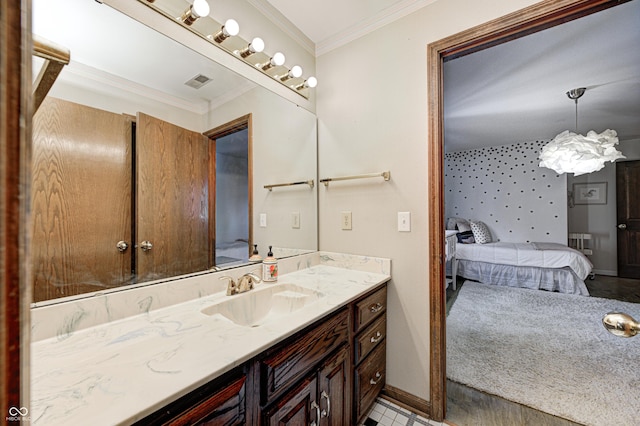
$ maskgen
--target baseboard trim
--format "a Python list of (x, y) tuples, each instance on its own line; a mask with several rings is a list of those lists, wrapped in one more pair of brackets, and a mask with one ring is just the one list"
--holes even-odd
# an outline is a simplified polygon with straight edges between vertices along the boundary
[(594, 269), (591, 271), (597, 275), (601, 275), (617, 277), (617, 271), (613, 270), (608, 270)]
[(386, 384), (382, 391), (382, 394), (385, 398), (398, 405), (417, 414), (429, 419), (431, 418), (431, 402), (423, 399), (402, 390)]

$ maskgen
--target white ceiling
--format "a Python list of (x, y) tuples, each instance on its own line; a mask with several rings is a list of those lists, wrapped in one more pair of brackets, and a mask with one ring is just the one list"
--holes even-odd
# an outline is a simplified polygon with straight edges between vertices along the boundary
[(578, 131), (583, 134), (592, 129), (601, 132), (609, 128), (617, 131), (620, 140), (640, 139), (640, 0), (635, 0), (583, 18), (445, 63), (444, 67), (445, 135), (445, 148), (449, 151), (507, 144), (521, 141), (548, 140), (564, 130), (575, 131), (575, 103), (564, 94), (572, 88), (586, 87), (588, 91), (578, 100)]
[(255, 4), (266, 2), (274, 7), (309, 38), (316, 46), (316, 55), (319, 55), (344, 44), (432, 3), (437, 0), (319, 0), (302, 2), (298, 0), (249, 0)]

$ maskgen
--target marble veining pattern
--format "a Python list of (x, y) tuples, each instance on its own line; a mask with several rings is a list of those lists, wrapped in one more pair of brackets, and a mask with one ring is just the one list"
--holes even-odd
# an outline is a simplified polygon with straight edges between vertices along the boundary
[[(390, 278), (389, 274), (330, 266), (335, 262), (319, 258), (293, 261), (289, 267), (290, 272), (281, 275), (277, 284), (257, 284), (255, 291), (262, 286), (274, 286), (289, 283), (319, 292), (324, 296), (287, 316), (267, 319), (257, 327), (242, 327), (219, 314), (206, 315), (201, 312), (204, 308), (228, 299), (221, 287), (219, 292), (158, 309), (147, 310), (100, 325), (66, 332), (63, 339), (56, 335), (32, 343), (32, 393), (30, 415), (33, 422), (40, 425), (73, 424), (111, 425), (129, 423), (139, 419), (251, 358), (281, 340), (358, 297), (365, 292)], [(359, 263), (369, 267), (376, 265), (378, 271), (390, 270), (390, 265), (382, 260), (362, 261), (353, 256), (342, 258), (331, 255), (344, 265)], [(132, 305), (150, 296), (144, 292), (142, 297), (130, 297)], [(115, 302), (109, 304), (111, 312), (119, 308)], [(73, 317), (76, 308), (68, 310), (67, 317)]]

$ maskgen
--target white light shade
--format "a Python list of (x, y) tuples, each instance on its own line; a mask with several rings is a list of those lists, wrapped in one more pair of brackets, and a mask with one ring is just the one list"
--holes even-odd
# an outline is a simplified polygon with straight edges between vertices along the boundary
[(228, 19), (225, 23), (223, 29), (223, 31), (227, 37), (230, 36), (235, 36), (239, 34), (239, 24), (233, 19)]
[(302, 75), (303, 71), (301, 67), (297, 65), (294, 65), (289, 72), (289, 75), (293, 78), (298, 78)]
[(280, 52), (276, 52), (271, 59), (271, 64), (272, 62), (273, 66), (282, 66), (285, 62), (285, 56), (284, 54)]
[(549, 168), (560, 174), (565, 173), (572, 173), (576, 176), (597, 171), (603, 168), (606, 161), (613, 161), (626, 157), (614, 147), (618, 144), (617, 133), (613, 130), (606, 130), (599, 134), (594, 131), (589, 131), (586, 136), (567, 131), (562, 132), (544, 147), (539, 157), (541, 161), (539, 166)]
[(200, 17), (208, 16), (209, 12), (210, 12), (210, 8), (208, 3), (207, 0), (194, 0), (192, 7), (192, 9), (193, 13)]
[(258, 53), (263, 51), (265, 47), (265, 43), (264, 42), (261, 38), (257, 37), (256, 37), (251, 41), (250, 46), (250, 50), (254, 53)]
[(309, 77), (306, 81), (306, 86), (310, 88), (314, 88), (317, 86), (318, 82), (316, 78), (314, 77)]

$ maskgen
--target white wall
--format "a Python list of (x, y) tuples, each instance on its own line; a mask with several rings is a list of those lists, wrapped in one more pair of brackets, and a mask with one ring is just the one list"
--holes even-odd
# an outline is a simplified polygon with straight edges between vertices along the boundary
[[(253, 162), (253, 238), (262, 256), (266, 256), (268, 246), (316, 250), (318, 246), (317, 229), (317, 199), (318, 183), (312, 188), (306, 185), (276, 188), (271, 191), (264, 189), (264, 185), (303, 181), (316, 178), (317, 163), (316, 148), (316, 136), (317, 132), (316, 117), (308, 111), (303, 109), (263, 88), (258, 87), (211, 111), (208, 120), (208, 128), (211, 129), (247, 114), (252, 114)], [(291, 223), (291, 215), (294, 211), (300, 214), (300, 228), (292, 228)], [(259, 213), (267, 214), (267, 227), (261, 227), (259, 221)]]
[[(616, 177), (615, 164), (608, 162), (602, 170), (592, 173), (575, 177), (569, 174), (568, 181), (568, 190), (572, 192), (574, 183), (588, 183), (607, 182), (607, 204), (589, 205), (579, 204), (569, 208), (568, 218), (569, 232), (591, 233), (593, 238), (589, 245), (594, 254), (589, 257), (594, 266), (594, 272), (597, 274), (617, 276), (617, 232), (616, 227), (617, 223), (616, 206)], [(626, 157), (623, 161), (640, 160), (640, 140), (621, 141), (618, 148)]]
[(551, 169), (539, 167), (538, 154), (549, 141), (530, 141), (505, 145), (445, 153), (445, 218), (454, 217), (482, 221), (488, 226), (494, 241), (519, 242), (552, 242), (567, 244), (567, 179), (565, 175), (559, 175)]
[[(319, 178), (391, 170), (391, 182), (378, 179), (334, 183), (329, 188), (319, 187), (320, 250), (365, 254), (391, 258), (393, 279), (389, 291), (387, 350), (387, 383), (421, 398), (429, 400), (429, 298), (427, 232), (429, 213), (427, 209), (427, 66), (426, 53), (428, 44), (448, 36), (535, 3), (531, 0), (498, 1), (494, 0), (465, 1), (461, 0), (447, 0), (434, 3), (400, 20), (317, 58), (317, 72), (320, 83), (317, 89), (317, 109), (319, 120)], [(411, 211), (411, 233), (396, 232), (398, 211)], [(353, 231), (341, 231), (339, 219), (341, 211), (353, 211)]]

